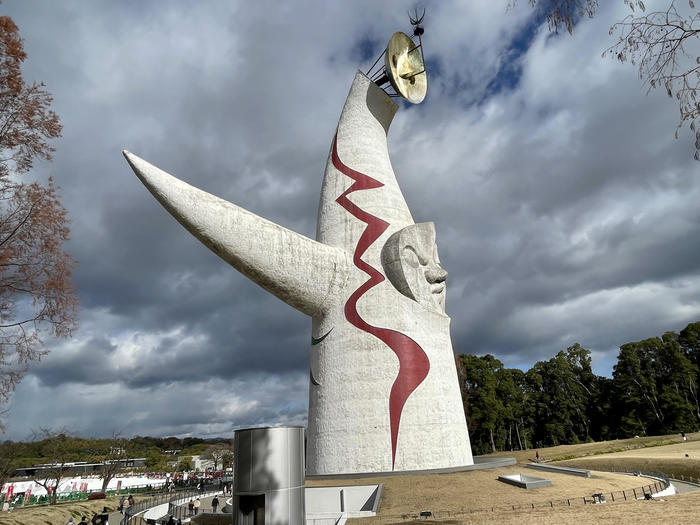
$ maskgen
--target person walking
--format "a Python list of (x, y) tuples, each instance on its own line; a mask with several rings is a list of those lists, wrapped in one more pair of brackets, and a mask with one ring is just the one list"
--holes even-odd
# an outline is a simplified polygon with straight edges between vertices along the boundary
[(188, 507), (189, 515), (193, 515), (194, 511), (194, 501), (191, 499), (188, 504)]
[(536, 451), (536, 463), (540, 463), (540, 458), (539, 453), (540, 452)]
[(194, 514), (197, 515), (200, 507), (201, 503), (199, 498), (198, 497), (194, 503)]
[(118, 509), (121, 514), (123, 514), (124, 503), (126, 499), (127, 498), (123, 495), (120, 497)]
[(215, 513), (217, 512), (217, 508), (219, 504), (219, 501), (217, 496), (215, 495), (211, 503), (214, 514)]
[(102, 525), (109, 525), (108, 518), (109, 520), (109, 513), (107, 507), (103, 507), (103, 510), (100, 516), (102, 521), (101, 520)]

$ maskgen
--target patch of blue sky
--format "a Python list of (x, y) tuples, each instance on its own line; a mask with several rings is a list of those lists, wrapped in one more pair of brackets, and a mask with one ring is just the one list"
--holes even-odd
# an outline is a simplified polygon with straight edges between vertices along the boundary
[(350, 51), (350, 57), (352, 61), (358, 64), (362, 68), (368, 69), (380, 55), (386, 46), (385, 43), (383, 47), (382, 43), (378, 37), (374, 35), (366, 35), (357, 41), (356, 41)]
[(501, 55), (499, 61), (498, 69), (494, 77), (488, 82), (480, 100), (478, 101), (479, 105), (489, 98), (506, 91), (514, 90), (518, 85), (522, 76), (522, 57), (529, 49), (542, 25), (542, 21), (539, 16), (533, 15), (528, 20), (516, 34), (504, 51)]

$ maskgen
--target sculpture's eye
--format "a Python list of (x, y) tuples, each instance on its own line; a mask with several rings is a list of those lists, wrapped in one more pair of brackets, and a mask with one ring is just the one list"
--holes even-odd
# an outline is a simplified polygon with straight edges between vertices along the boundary
[(403, 261), (411, 267), (416, 268), (420, 266), (421, 262), (419, 257), (413, 248), (409, 246), (405, 246), (403, 250), (403, 258), (402, 256)]

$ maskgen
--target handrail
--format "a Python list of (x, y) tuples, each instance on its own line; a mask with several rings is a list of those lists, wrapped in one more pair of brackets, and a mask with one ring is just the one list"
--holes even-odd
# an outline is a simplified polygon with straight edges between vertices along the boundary
[(210, 492), (205, 489), (211, 489), (212, 482), (205, 485), (200, 490), (189, 487), (180, 490), (176, 490), (175, 494), (169, 493), (157, 495), (147, 500), (128, 507), (124, 509), (124, 516), (119, 524), (123, 525), (128, 525), (131, 520), (138, 514), (150, 508), (166, 503), (170, 504), (173, 501), (186, 497), (190, 497), (195, 494), (200, 495)]

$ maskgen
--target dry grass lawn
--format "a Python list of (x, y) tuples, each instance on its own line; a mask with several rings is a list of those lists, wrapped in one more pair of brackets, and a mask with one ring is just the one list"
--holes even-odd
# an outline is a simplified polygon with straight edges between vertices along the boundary
[(654, 470), (663, 472), (671, 477), (679, 479), (686, 479), (691, 478), (695, 480), (700, 479), (700, 440), (696, 441), (689, 441), (671, 445), (618, 452), (565, 461), (557, 464), (562, 464), (598, 470), (621, 471), (638, 471), (643, 470), (650, 471)]
[[(378, 522), (386, 525), (402, 523), (410, 523), (427, 525), (431, 523), (450, 524), (499, 525), (560, 525), (564, 524), (587, 525), (612, 524), (616, 525), (663, 524), (695, 524), (699, 522), (700, 510), (700, 491), (666, 498), (662, 501), (657, 500), (647, 501), (633, 501), (610, 505), (590, 505), (575, 507), (566, 507), (544, 508), (514, 512), (484, 512), (453, 519), (400, 521), (388, 520)], [(348, 524), (363, 524), (366, 520), (349, 520)]]
[[(670, 497), (663, 501), (631, 501), (601, 505), (583, 505), (583, 498), (598, 492), (608, 493), (636, 488), (654, 482), (650, 479), (596, 471), (590, 479), (525, 469), (524, 464), (534, 460), (534, 449), (493, 455), (515, 457), (519, 465), (506, 468), (458, 473), (394, 476), (340, 480), (307, 480), (309, 486), (327, 485), (384, 483), (384, 489), (378, 517), (359, 520), (349, 520), (347, 524), (442, 523), (507, 524), (536, 523), (546, 525), (563, 524), (613, 523), (620, 525), (647, 523), (700, 523), (700, 492)], [(544, 461), (580, 458), (561, 463), (596, 469), (624, 471), (630, 461), (644, 460), (642, 466), (628, 470), (652, 470), (670, 472), (669, 467), (682, 462), (695, 477), (700, 477), (700, 433), (688, 435), (689, 442), (682, 442), (680, 435), (648, 437), (538, 449)], [(499, 474), (524, 473), (552, 480), (552, 487), (525, 490), (496, 481)], [(412, 520), (421, 510), (431, 510), (437, 520)], [(504, 510), (513, 504), (517, 510)], [(535, 508), (522, 508), (533, 503)], [(564, 502), (569, 498), (571, 507)]]
[(64, 525), (72, 515), (76, 525), (80, 520), (82, 516), (86, 516), (89, 520), (106, 506), (111, 513), (117, 509), (119, 497), (114, 496), (100, 500), (86, 500), (62, 503), (52, 506), (36, 506), (24, 508), (18, 508), (8, 513), (0, 512), (0, 525)]
[[(502, 512), (492, 513), (492, 507), (516, 506), (549, 506), (550, 500), (562, 506), (569, 497), (573, 506), (583, 506), (582, 496), (590, 498), (592, 494), (600, 492), (607, 493), (633, 489), (650, 484), (652, 480), (617, 474), (597, 472), (590, 479), (561, 474), (539, 472), (519, 466), (463, 472), (456, 473), (404, 475), (365, 478), (322, 480), (307, 480), (307, 486), (384, 484), (379, 517), (348, 521), (348, 523), (366, 524), (399, 522), (424, 510), (429, 510), (439, 517), (460, 516), (469, 515), (477, 510), (488, 510), (489, 520)], [(499, 475), (520, 473), (548, 478), (552, 481), (552, 486), (526, 490), (498, 481)], [(510, 510), (505, 514), (509, 515), (514, 511)]]
[[(440, 474), (405, 475), (343, 479), (307, 479), (307, 486), (384, 484), (379, 516), (360, 520), (349, 520), (348, 525), (413, 523), (411, 517), (423, 510), (431, 510), (439, 521), (419, 520), (414, 523), (517, 524), (559, 525), (565, 523), (580, 525), (604, 523), (619, 525), (646, 523), (700, 523), (700, 492), (670, 497), (663, 501), (637, 501), (600, 505), (583, 505), (582, 499), (598, 492), (608, 493), (634, 489), (653, 482), (649, 479), (597, 471), (590, 479), (527, 469), (522, 465), (488, 470)], [(567, 460), (562, 462), (595, 470), (655, 470), (700, 478), (700, 433), (688, 435), (689, 442), (682, 442), (679, 435), (648, 437), (538, 449), (544, 461)], [(10, 513), (0, 513), (0, 525), (64, 525), (71, 515), (77, 523), (84, 514), (89, 518), (105, 506), (112, 510), (116, 509), (118, 498), (114, 497), (103, 500), (75, 502), (49, 507), (20, 508)], [(552, 480), (552, 487), (525, 490), (497, 481), (498, 474), (524, 473)], [(495, 455), (515, 457), (520, 464), (534, 460), (534, 450), (501, 453)], [(534, 504), (536, 509), (502, 510), (510, 506), (526, 506)], [(549, 507), (549, 501), (559, 502), (559, 506)], [(561, 504), (567, 499), (571, 500), (571, 507)]]
[[(538, 449), (543, 461), (567, 460), (579, 457), (585, 457), (603, 454), (614, 453), (628, 450), (649, 449), (656, 451), (660, 450), (659, 446), (680, 443), (688, 444), (700, 440), (700, 433), (687, 434), (688, 441), (684, 442), (679, 434), (664, 436), (650, 436), (572, 445), (563, 445)], [(488, 455), (485, 457), (514, 457), (518, 463), (535, 461), (535, 448), (524, 451), (506, 451)]]

